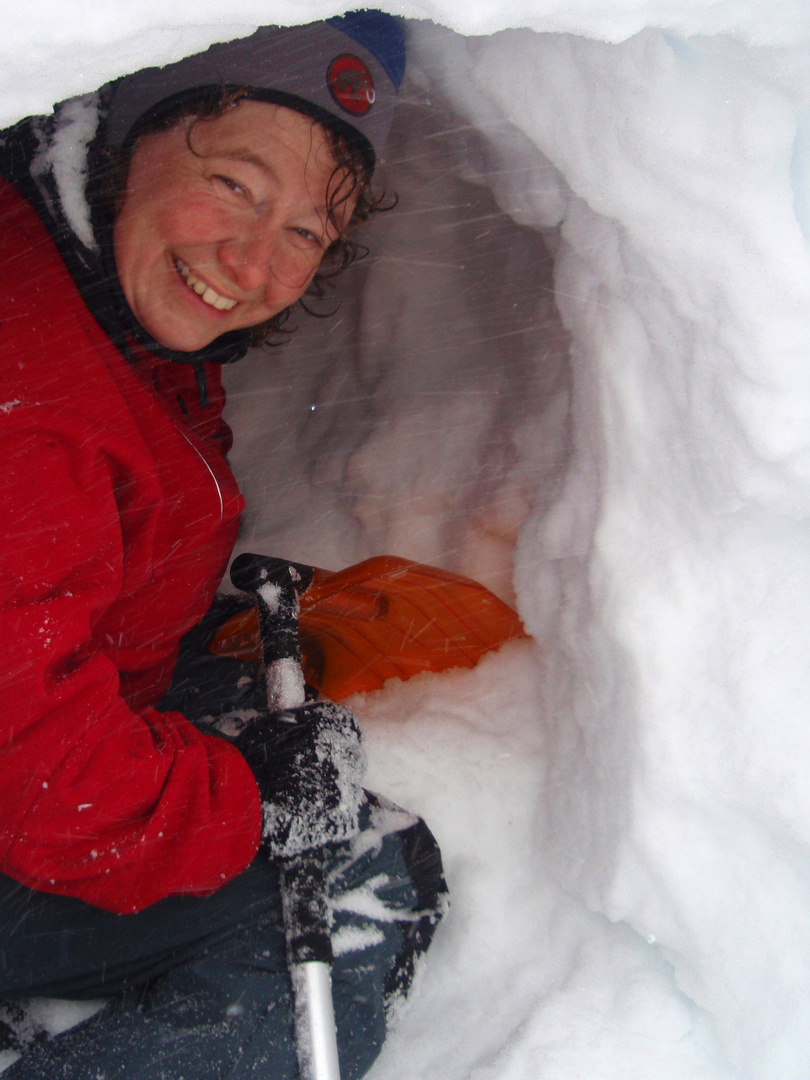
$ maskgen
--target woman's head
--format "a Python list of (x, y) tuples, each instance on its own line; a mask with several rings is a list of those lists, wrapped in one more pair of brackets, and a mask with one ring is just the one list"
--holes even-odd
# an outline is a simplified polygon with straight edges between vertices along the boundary
[(174, 351), (199, 351), (224, 333), (270, 323), (305, 294), (323, 263), (338, 253), (369, 181), (344, 160), (333, 137), (311, 117), (285, 107), (249, 99), (236, 101), (218, 115), (182, 117), (164, 129), (141, 135), (132, 152), (114, 228), (114, 251), (119, 280), (132, 313), (151, 336)]
[(367, 219), (383, 202), (371, 195), (371, 176), (386, 135), (404, 66), (404, 41), (398, 21), (379, 12), (361, 12), (305, 27), (261, 30), (251, 38), (223, 44), (167, 68), (136, 73), (116, 85), (107, 114), (102, 150), (106, 163), (97, 182), (115, 219), (113, 230), (116, 268), (125, 297), (138, 321), (158, 342), (177, 351), (196, 352), (230, 330), (250, 330), (255, 344), (279, 326), (294, 302), (352, 261), (357, 252), (346, 234), (350, 224)]

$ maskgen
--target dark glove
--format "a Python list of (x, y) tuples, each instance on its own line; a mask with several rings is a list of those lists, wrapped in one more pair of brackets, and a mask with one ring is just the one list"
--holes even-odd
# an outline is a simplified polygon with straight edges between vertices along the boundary
[(358, 831), (358, 811), (365, 798), (362, 787), (365, 770), (365, 758), (356, 721), (349, 711), (333, 703), (324, 701), (306, 704), (298, 708), (262, 716), (251, 722), (236, 738), (235, 744), (250, 765), (259, 786), (263, 818), (263, 845), (273, 858), (289, 858), (326, 844), (345, 841)]

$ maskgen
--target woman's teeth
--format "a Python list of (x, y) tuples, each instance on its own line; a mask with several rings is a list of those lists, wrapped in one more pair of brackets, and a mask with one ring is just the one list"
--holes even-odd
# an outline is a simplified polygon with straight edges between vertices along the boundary
[(180, 274), (187, 285), (207, 304), (220, 311), (230, 311), (238, 304), (236, 300), (224, 297), (215, 291), (212, 287), (195, 276), (185, 264), (178, 259), (174, 260)]

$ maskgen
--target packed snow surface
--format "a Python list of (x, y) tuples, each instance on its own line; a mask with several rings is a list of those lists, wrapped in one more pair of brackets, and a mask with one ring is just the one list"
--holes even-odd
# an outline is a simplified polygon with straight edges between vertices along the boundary
[[(365, 730), (372, 786), (428, 819), (443, 847), (454, 907), (439, 933), (417, 997), (372, 1073), (372, 1079), (527, 1080), (800, 1080), (810, 1060), (809, 512), (810, 506), (810, 10), (805, 2), (662, 0), (409, 1), (395, 6), (414, 22), (412, 62), (384, 181), (401, 196), (397, 209), (365, 230), (373, 256), (346, 275), (336, 316), (303, 324), (298, 340), (229, 371), (235, 466), (250, 503), (242, 546), (334, 568), (381, 551), (414, 557), (478, 577), (517, 606), (535, 640), (511, 645), (470, 672), (423, 676), (353, 702)], [(3, 101), (8, 121), (142, 63), (163, 61), (266, 20), (297, 21), (343, 11), (339, 4), (241, 1), (239, 27), (223, 0), (175, 1), (169, 29), (164, 5), (83, 4), (15, 10), (4, 30)]]

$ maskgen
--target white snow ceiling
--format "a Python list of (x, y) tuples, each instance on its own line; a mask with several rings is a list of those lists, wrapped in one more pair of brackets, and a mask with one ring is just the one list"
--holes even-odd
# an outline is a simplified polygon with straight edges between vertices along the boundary
[[(380, 253), (347, 292), (341, 333), (365, 327), (352, 363), (351, 440), (330, 424), (312, 430), (308, 462), (282, 461), (346, 520), (324, 538), (293, 497), (279, 496), (289, 554), (332, 565), (387, 548), (477, 574), (516, 602), (537, 643), (542, 674), (536, 719), (546, 729), (545, 782), (536, 812), (536, 849), (569, 895), (649, 942), (706, 1021), (718, 1071), (671, 1074), (799, 1080), (810, 1062), (810, 662), (808, 543), (810, 400), (810, 13), (805, 2), (666, 0), (412, 0), (379, 6), (414, 20), (407, 109), (390, 166), (402, 205), (368, 242)], [(351, 4), (241, 0), (238, 21), (226, 0), (141, 1), (63, 0), (4, 12), (0, 106), (5, 124), (137, 67), (164, 62), (270, 22), (301, 22), (346, 11)], [(531, 1080), (542, 1072), (505, 1057), (466, 1075)], [(242, 450), (247, 483), (266, 484), (254, 455)], [(258, 510), (250, 521), (251, 539), (274, 535)], [(336, 394), (323, 364), (318, 406)], [(246, 412), (245, 446), (260, 436)], [(636, 1076), (616, 1065), (598, 1076)], [(294, 392), (312, 396), (312, 379)], [(395, 312), (380, 295), (398, 296)]]

